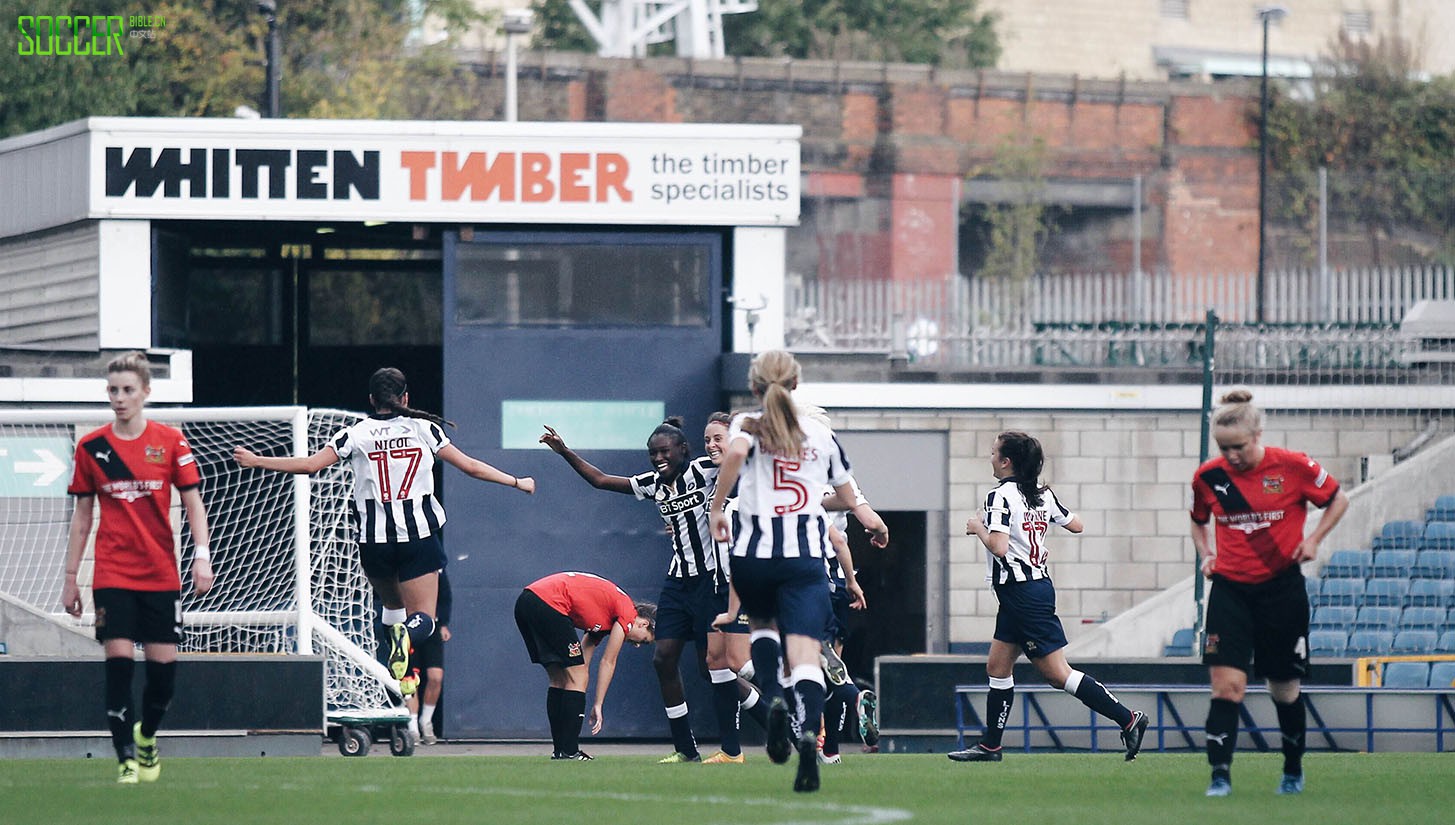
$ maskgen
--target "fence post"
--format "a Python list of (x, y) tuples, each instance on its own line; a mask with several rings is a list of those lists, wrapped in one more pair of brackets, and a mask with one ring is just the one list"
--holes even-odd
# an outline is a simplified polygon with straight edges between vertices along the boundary
[[(1216, 328), (1219, 320), (1214, 310), (1206, 310), (1203, 359), (1199, 466), (1207, 461), (1210, 455), (1210, 417), (1212, 406)], [(1205, 593), (1205, 580), (1201, 573), (1201, 558), (1194, 557), (1194, 594), (1196, 609), (1197, 646), (1199, 650), (1204, 631), (1203, 620)]]

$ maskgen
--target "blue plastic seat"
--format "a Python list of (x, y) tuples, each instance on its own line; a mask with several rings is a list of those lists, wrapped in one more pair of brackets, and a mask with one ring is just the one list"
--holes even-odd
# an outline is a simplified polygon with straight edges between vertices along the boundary
[(1429, 686), (1429, 677), (1430, 667), (1428, 662), (1422, 662), (1400, 661), (1385, 664), (1381, 685), (1386, 688), (1423, 688)]
[(1363, 604), (1364, 594), (1366, 583), (1363, 578), (1326, 578), (1319, 594), (1319, 605), (1337, 605), (1358, 607)]
[(1374, 565), (1374, 554), (1372, 550), (1358, 549), (1339, 549), (1332, 553), (1323, 571), (1326, 577), (1368, 578)]
[(1403, 655), (1432, 653), (1438, 640), (1438, 634), (1435, 630), (1415, 629), (1397, 631), (1392, 648), (1394, 653)]
[(1399, 624), (1402, 608), (1390, 606), (1373, 606), (1367, 605), (1358, 609), (1357, 615), (1352, 626), (1353, 630), (1395, 630)]
[(1348, 634), (1342, 630), (1315, 630), (1310, 632), (1308, 639), (1311, 653), (1315, 655), (1328, 656), (1345, 656), (1348, 642)]
[(1426, 522), (1443, 521), (1455, 522), (1455, 495), (1443, 495), (1436, 498), (1433, 506), (1426, 511)]
[(1455, 579), (1418, 578), (1411, 581), (1409, 591), (1406, 596), (1406, 607), (1448, 607), (1455, 606)]
[(1346, 631), (1353, 627), (1360, 609), (1352, 606), (1329, 605), (1318, 607), (1313, 610), (1310, 622), (1311, 629), (1338, 629)]
[(1432, 664), (1428, 683), (1430, 687), (1441, 688), (1448, 688), (1455, 687), (1455, 661), (1439, 661)]
[(1443, 607), (1406, 607), (1401, 615), (1399, 623), (1402, 629), (1427, 629), (1434, 630), (1442, 627), (1446, 624), (1447, 610)]
[(1346, 655), (1357, 657), (1362, 656), (1388, 654), (1393, 646), (1395, 632), (1386, 630), (1357, 630), (1350, 634)]
[(1435, 649), (1437, 653), (1455, 653), (1455, 629), (1443, 631), (1437, 642)]
[(1373, 578), (1366, 583), (1362, 605), (1367, 606), (1403, 606), (1410, 584), (1409, 579), (1397, 578)]
[(1164, 657), (1186, 657), (1194, 655), (1193, 649), (1196, 639), (1195, 628), (1181, 628), (1174, 633), (1170, 643), (1164, 647)]
[(1455, 522), (1449, 521), (1433, 521), (1426, 524), (1420, 543), (1420, 549), (1433, 550), (1455, 550)]
[(1317, 605), (1323, 579), (1318, 576), (1309, 576), (1305, 578), (1305, 587), (1310, 605)]
[(1383, 550), (1395, 550), (1402, 549), (1409, 550), (1418, 549), (1425, 530), (1425, 523), (1408, 520), (1400, 520), (1385, 523), (1379, 535), (1374, 538), (1372, 546), (1376, 554)]
[(1385, 550), (1374, 553), (1373, 567), (1369, 575), (1373, 578), (1409, 578), (1416, 561), (1417, 550)]
[(1417, 555), (1415, 562), (1409, 574), (1416, 579), (1455, 579), (1455, 550), (1439, 549), (1422, 549)]

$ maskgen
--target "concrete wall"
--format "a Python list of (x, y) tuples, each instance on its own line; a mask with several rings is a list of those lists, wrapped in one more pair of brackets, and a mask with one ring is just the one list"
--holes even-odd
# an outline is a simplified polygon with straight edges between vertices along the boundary
[[(980, 505), (991, 486), (988, 455), (996, 435), (1007, 429), (1025, 430), (1039, 437), (1048, 455), (1043, 477), (1069, 507), (1081, 515), (1088, 529), (1079, 537), (1058, 530), (1049, 541), (1052, 573), (1058, 592), (1058, 611), (1071, 639), (1175, 586), (1186, 587), (1195, 568), (1187, 512), (1190, 479), (1199, 461), (1200, 419), (1196, 413), (1119, 412), (1107, 414), (942, 411), (930, 414), (830, 409), (837, 430), (920, 430), (946, 432), (949, 440), (949, 557), (943, 575), (948, 578), (950, 642), (987, 642), (992, 634), (997, 603), (985, 579), (985, 554), (976, 540), (963, 534), (964, 519)], [(1411, 441), (1426, 425), (1422, 414), (1322, 415), (1269, 411), (1264, 442), (1310, 453), (1349, 489), (1358, 483), (1361, 456), (1386, 453)], [(1376, 507), (1349, 514), (1340, 527), (1348, 542), (1365, 545), (1385, 519), (1398, 517)], [(1421, 512), (1441, 493), (1455, 493), (1455, 478), (1396, 485), (1410, 512)], [(1177, 628), (1190, 624), (1190, 610), (1179, 612), (1174, 600), (1155, 639), (1156, 654)]]
[(73, 626), (57, 621), (52, 617), (44, 614), (4, 593), (0, 593), (0, 641), (5, 644), (9, 656), (53, 656), (77, 659), (101, 659), (101, 649), (90, 629)]

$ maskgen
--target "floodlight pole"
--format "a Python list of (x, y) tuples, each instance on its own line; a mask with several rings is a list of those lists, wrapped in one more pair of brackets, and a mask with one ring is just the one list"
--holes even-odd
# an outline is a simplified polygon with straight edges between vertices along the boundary
[(1267, 128), (1269, 102), (1268, 91), (1268, 52), (1270, 21), (1280, 20), (1289, 13), (1286, 7), (1276, 5), (1257, 8), (1256, 12), (1261, 21), (1262, 36), (1260, 95), (1258, 197), (1258, 221), (1255, 319), (1257, 323), (1264, 323), (1266, 319), (1265, 295), (1266, 287), (1266, 254), (1265, 249), (1266, 229), (1267, 171), (1269, 154)]

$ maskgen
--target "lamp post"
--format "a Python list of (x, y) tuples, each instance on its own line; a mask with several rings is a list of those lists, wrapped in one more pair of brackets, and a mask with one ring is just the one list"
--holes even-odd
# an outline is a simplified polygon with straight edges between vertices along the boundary
[(265, 44), (266, 72), (265, 106), (263, 116), (270, 118), (281, 118), (280, 95), (280, 38), (277, 21), (276, 0), (259, 0), (257, 5), (259, 12), (265, 16), (268, 26), (268, 36)]
[(504, 114), (504, 120), (514, 123), (517, 119), (517, 84), (518, 78), (516, 36), (528, 34), (532, 31), (533, 13), (530, 9), (506, 10), (503, 16), (503, 27), (506, 37), (506, 79)]
[(1280, 20), (1288, 14), (1288, 8), (1279, 5), (1257, 7), (1256, 13), (1261, 22), (1262, 35), (1259, 136), (1258, 209), (1257, 268), (1255, 281), (1256, 297), (1256, 321), (1261, 324), (1265, 321), (1265, 250), (1268, 149), (1267, 130), (1268, 106), (1268, 48), (1270, 23)]

